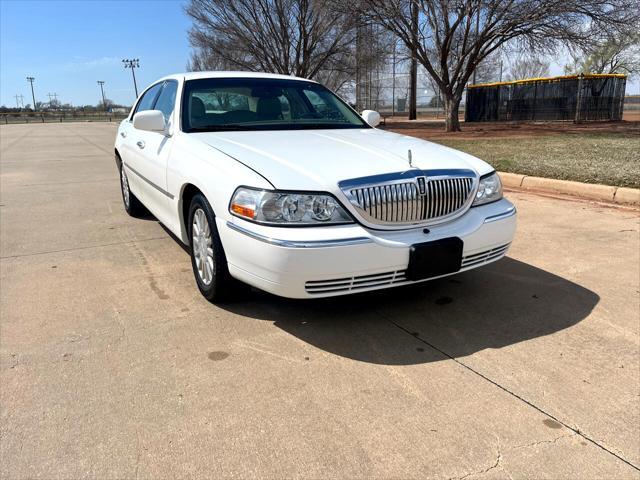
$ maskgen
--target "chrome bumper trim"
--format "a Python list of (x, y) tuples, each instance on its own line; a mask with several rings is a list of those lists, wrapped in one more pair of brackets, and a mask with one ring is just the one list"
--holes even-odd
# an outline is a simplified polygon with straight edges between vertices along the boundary
[(277, 239), (265, 236), (239, 226), (228, 221), (225, 224), (231, 229), (255, 239), (263, 242), (278, 246), (292, 248), (320, 248), (357, 245), (374, 242), (371, 238), (365, 237), (358, 237), (343, 239), (320, 240), (314, 241), (301, 241)]
[(490, 216), (485, 218), (484, 223), (489, 223), (507, 218), (508, 218), (515, 215), (516, 214), (516, 210), (515, 206), (511, 206), (509, 209), (504, 212)]

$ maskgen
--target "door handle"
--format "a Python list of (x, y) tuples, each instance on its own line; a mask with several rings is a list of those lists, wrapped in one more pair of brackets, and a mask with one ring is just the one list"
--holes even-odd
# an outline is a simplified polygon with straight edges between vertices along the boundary
[(141, 140), (136, 143), (136, 144), (140, 149), (144, 149), (145, 147), (145, 142)]
[(123, 132), (120, 132), (121, 137), (126, 138), (127, 134), (125, 131), (121, 131)]

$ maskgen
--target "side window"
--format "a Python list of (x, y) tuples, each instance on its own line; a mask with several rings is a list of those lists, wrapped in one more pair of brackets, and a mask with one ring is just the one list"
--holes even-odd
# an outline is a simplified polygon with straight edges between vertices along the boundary
[(148, 90), (144, 94), (136, 107), (134, 114), (142, 111), (151, 110), (155, 101), (156, 97), (162, 86), (162, 82), (153, 86)]
[(326, 108), (326, 102), (315, 92), (308, 90), (304, 90), (304, 94), (306, 95), (310, 102), (317, 110), (321, 110)]
[(178, 85), (176, 81), (166, 81), (162, 90), (155, 104), (154, 109), (162, 111), (166, 122), (168, 120), (174, 109), (177, 91), (177, 87)]
[(328, 96), (322, 92), (317, 92), (306, 89), (302, 91), (315, 111), (316, 118), (324, 118), (342, 121), (347, 121), (343, 113), (341, 113), (335, 101), (332, 97)]

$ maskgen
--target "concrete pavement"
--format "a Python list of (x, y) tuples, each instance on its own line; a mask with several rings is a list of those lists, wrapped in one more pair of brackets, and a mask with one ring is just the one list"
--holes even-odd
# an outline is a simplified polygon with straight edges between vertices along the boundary
[(222, 478), (640, 478), (640, 240), (638, 211), (516, 193), (509, 194), (519, 209), (519, 229), (509, 257), (486, 268), (418, 286), (321, 301), (289, 301), (255, 291), (243, 302), (218, 308), (201, 299), (193, 280), (188, 255), (153, 218), (133, 220), (123, 212), (112, 151), (115, 124), (3, 125), (0, 129), (0, 472), (1, 478)]

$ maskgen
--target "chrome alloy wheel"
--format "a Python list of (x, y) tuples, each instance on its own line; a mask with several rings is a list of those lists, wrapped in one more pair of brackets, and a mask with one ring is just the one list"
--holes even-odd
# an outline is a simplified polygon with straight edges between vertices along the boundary
[(214, 267), (214, 262), (211, 230), (204, 211), (199, 208), (194, 213), (192, 227), (192, 247), (198, 273), (201, 280), (205, 285), (209, 285), (212, 281), (215, 272)]
[(130, 207), (130, 193), (129, 189), (128, 180), (125, 172), (124, 165), (122, 165), (121, 168), (121, 185), (123, 196), (124, 202), (127, 209)]

